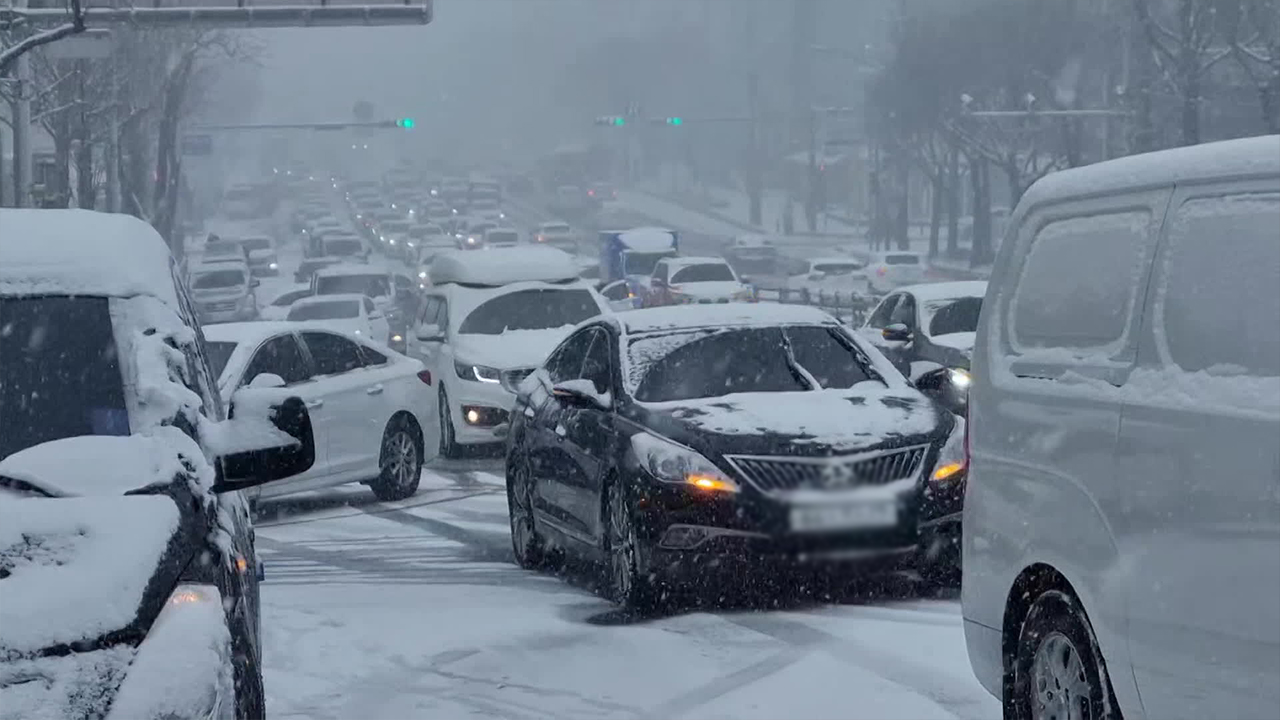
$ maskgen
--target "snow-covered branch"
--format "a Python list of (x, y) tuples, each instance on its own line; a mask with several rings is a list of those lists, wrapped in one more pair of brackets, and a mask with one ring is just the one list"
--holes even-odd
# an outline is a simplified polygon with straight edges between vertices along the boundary
[(38, 32), (24, 39), (11, 47), (0, 50), (0, 73), (5, 72), (10, 64), (20, 56), (33, 49), (41, 46), (81, 32), (85, 29), (83, 8), (80, 0), (71, 0), (70, 10), (71, 18), (69, 22), (50, 29)]

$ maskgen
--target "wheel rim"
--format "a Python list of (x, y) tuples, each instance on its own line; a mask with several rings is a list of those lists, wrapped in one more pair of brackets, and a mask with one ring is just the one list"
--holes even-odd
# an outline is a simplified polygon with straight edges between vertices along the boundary
[(1089, 707), (1093, 694), (1080, 653), (1070, 639), (1061, 633), (1055, 631), (1047, 634), (1038, 647), (1032, 662), (1031, 673), (1032, 686), (1031, 707), (1033, 720), (1090, 720)]
[(413, 440), (405, 430), (399, 430), (388, 439), (384, 454), (384, 469), (393, 481), (397, 487), (407, 487), (412, 483), (418, 467), (416, 446)]
[(512, 485), (512, 509), (510, 513), (511, 530), (517, 556), (522, 559), (526, 557), (533, 533), (531, 514), (531, 505), (527, 478), (522, 470), (516, 469)]
[(610, 494), (610, 563), (614, 589), (618, 598), (625, 601), (631, 595), (636, 564), (634, 527), (621, 489), (615, 487)]

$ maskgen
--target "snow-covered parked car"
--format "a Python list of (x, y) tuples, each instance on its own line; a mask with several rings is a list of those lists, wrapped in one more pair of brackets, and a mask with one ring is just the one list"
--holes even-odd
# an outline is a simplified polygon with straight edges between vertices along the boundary
[(578, 253), (578, 246), (576, 234), (568, 223), (561, 221), (550, 221), (539, 224), (533, 231), (532, 235), (535, 242), (557, 248), (573, 254)]
[(285, 319), (292, 322), (306, 322), (327, 327), (336, 331), (350, 333), (378, 343), (387, 343), (390, 331), (386, 317), (367, 295), (352, 294), (315, 295), (297, 300), (290, 307)]
[(459, 445), (500, 441), (519, 383), (543, 361), (549, 351), (578, 323), (607, 311), (605, 303), (589, 282), (577, 277), (578, 269), (570, 256), (554, 248), (532, 246), (472, 252), (454, 251), (438, 255), (429, 270), (430, 285), (410, 337), (408, 355), (421, 359), (438, 381), (442, 455), (455, 455)]
[(906, 381), (883, 356), (822, 311), (804, 306), (728, 304), (641, 309), (581, 324), (520, 387), (512, 418), (506, 473), (514, 556), (523, 567), (540, 567), (552, 547), (605, 563), (613, 598), (625, 606), (643, 606), (690, 587), (720, 588), (720, 580), (740, 574), (772, 575), (797, 566), (843, 573), (859, 560), (887, 569), (914, 557), (924, 488), (956, 422)]
[(239, 258), (212, 261), (205, 261), (191, 267), (189, 283), (196, 310), (202, 323), (211, 323), (252, 320), (259, 317), (255, 291), (261, 281), (252, 277), (248, 264)]
[(751, 289), (739, 279), (732, 267), (723, 258), (683, 256), (662, 259), (658, 262), (649, 281), (649, 288), (643, 299), (645, 307), (653, 307), (665, 305), (723, 303), (752, 300)]
[(926, 284), (902, 287), (886, 296), (872, 312), (858, 332), (875, 345), (905, 374), (914, 379), (926, 372), (942, 367), (969, 369), (978, 322), (987, 288), (986, 281), (959, 281)]
[(311, 323), (257, 322), (211, 326), (206, 334), (208, 353), (222, 397), (230, 397), (243, 387), (283, 387), (298, 394), (308, 406), (318, 448), (314, 465), (306, 471), (265, 486), (252, 497), (273, 497), (352, 482), (366, 483), (380, 500), (404, 499), (416, 493), (423, 464), (437, 457), (439, 428), (431, 375), (421, 363), (364, 338)]
[(241, 490), (310, 469), (317, 449), (307, 408), (300, 398), (283, 389), (246, 389), (229, 397), (234, 419), (227, 421), (190, 296), (162, 238), (138, 218), (76, 210), (0, 210), (0, 434), (0, 715), (16, 718), (260, 718), (264, 713), (258, 571), (248, 507)]

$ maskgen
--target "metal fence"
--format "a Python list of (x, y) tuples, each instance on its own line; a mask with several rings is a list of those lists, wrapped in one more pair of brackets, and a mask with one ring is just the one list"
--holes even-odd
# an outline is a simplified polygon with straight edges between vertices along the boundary
[(755, 300), (763, 302), (777, 302), (785, 304), (801, 304), (819, 308), (833, 315), (850, 326), (856, 327), (862, 325), (867, 315), (880, 299), (853, 292), (827, 291), (812, 292), (807, 288), (773, 288), (755, 287), (754, 292)]

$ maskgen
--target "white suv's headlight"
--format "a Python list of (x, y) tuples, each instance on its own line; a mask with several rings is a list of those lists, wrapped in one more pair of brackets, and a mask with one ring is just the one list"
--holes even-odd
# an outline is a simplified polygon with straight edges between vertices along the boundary
[(632, 449), (638, 461), (651, 475), (664, 482), (689, 485), (708, 491), (739, 492), (739, 486), (702, 455), (689, 448), (646, 432), (640, 432), (631, 437)]

